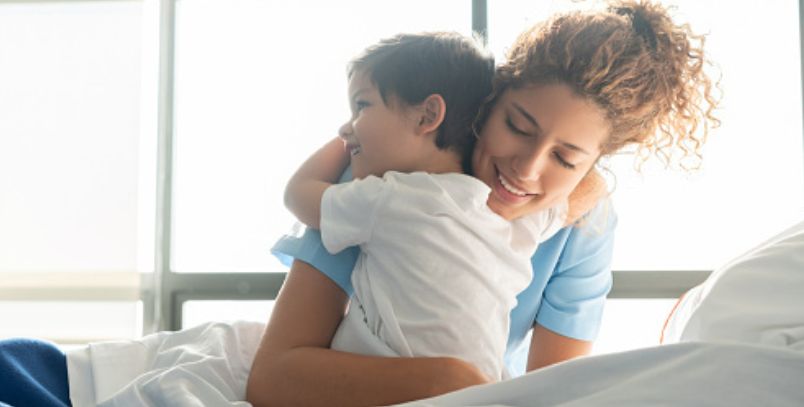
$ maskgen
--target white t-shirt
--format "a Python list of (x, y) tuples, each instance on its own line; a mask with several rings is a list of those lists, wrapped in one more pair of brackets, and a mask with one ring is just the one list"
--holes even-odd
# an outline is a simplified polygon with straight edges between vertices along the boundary
[[(347, 320), (358, 312), (370, 332), (399, 356), (453, 356), (472, 363), (492, 379), (499, 380), (503, 375), (503, 357), (508, 336), (510, 311), (516, 304), (516, 295), (525, 289), (532, 279), (531, 257), (537, 246), (561, 228), (566, 218), (566, 203), (545, 211), (512, 221), (507, 221), (489, 209), (486, 202), (491, 189), (478, 179), (458, 173), (439, 174), (387, 172), (383, 178), (373, 176), (328, 188), (323, 195), (320, 226), (323, 244), (329, 252), (336, 253), (347, 247), (358, 245), (362, 248), (352, 276), (354, 295)], [(359, 353), (384, 354), (373, 349), (364, 349), (339, 337), (355, 338), (339, 331), (353, 329), (358, 325), (342, 323), (332, 347)]]

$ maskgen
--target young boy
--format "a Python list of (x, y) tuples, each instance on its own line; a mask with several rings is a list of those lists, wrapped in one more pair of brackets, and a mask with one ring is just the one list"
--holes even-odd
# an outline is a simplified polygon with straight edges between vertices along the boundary
[[(476, 141), (471, 128), (478, 109), (490, 92), (494, 68), (492, 59), (480, 51), (471, 40), (452, 32), (395, 36), (369, 48), (348, 66), (349, 94), (352, 117), (340, 129), (339, 136), (309, 158), (290, 180), (285, 195), (286, 205), (305, 225), (320, 229), (324, 245), (332, 254), (358, 244), (362, 251), (352, 275), (354, 291), (349, 310), (333, 339), (332, 348), (357, 353), (396, 356), (453, 356), (473, 363), (493, 381), (505, 377), (503, 359), (509, 327), (509, 313), (516, 303), (516, 295), (526, 288), (532, 277), (530, 258), (537, 245), (563, 226), (565, 205), (509, 222), (490, 210), (486, 203), (491, 189), (481, 181), (463, 173)], [(350, 162), (355, 181), (333, 185)]]

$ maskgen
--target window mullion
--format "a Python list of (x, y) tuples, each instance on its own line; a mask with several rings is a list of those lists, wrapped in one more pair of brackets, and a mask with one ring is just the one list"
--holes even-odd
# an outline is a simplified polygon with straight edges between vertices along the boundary
[(487, 0), (472, 0), (472, 31), (482, 42), (484, 46), (488, 44), (488, 28), (487, 21), (488, 21), (487, 14)]
[(170, 288), (165, 284), (170, 272), (170, 265), (172, 202), (173, 158), (174, 116), (175, 6), (175, 0), (158, 0), (158, 57), (157, 136), (158, 140), (157, 149), (155, 252), (154, 277), (151, 282), (153, 291), (153, 311), (145, 316), (144, 329), (146, 333), (175, 328), (171, 320), (172, 297)]

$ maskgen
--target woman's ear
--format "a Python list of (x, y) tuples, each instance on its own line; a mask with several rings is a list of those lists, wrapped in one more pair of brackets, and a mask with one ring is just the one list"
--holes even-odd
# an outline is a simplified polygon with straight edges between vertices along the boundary
[(430, 94), (419, 106), (419, 120), (417, 128), (417, 134), (427, 134), (436, 132), (444, 120), (446, 112), (446, 104), (442, 96), (438, 94)]

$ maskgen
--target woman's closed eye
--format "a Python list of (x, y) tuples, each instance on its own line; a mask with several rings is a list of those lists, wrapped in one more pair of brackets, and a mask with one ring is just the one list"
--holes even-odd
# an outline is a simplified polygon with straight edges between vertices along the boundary
[(521, 129), (515, 125), (514, 124), (510, 117), (506, 117), (505, 121), (506, 125), (509, 129), (509, 130), (515, 134), (522, 136), (530, 136), (531, 134)]
[[(527, 137), (534, 135), (521, 129), (514, 124), (510, 117), (507, 117), (505, 121), (506, 125), (512, 133), (522, 136), (526, 136)], [(568, 161), (562, 156), (560, 152), (557, 151), (552, 153), (554, 158), (563, 168), (571, 170), (576, 168), (576, 166)]]
[(553, 152), (553, 156), (562, 167), (572, 170), (576, 168), (576, 166), (566, 161), (560, 153), (556, 151), (557, 152)]

